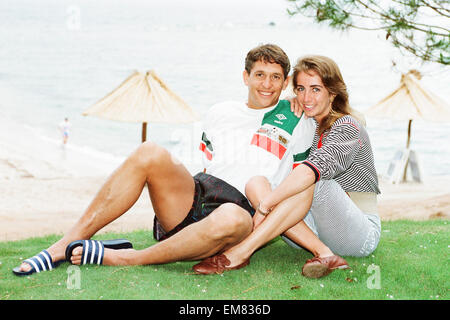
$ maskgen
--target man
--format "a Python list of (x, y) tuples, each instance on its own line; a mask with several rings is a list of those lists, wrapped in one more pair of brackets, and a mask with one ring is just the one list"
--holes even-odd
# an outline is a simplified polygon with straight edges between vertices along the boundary
[(59, 125), (59, 128), (61, 132), (63, 141), (63, 145), (66, 145), (69, 137), (69, 133), (71, 126), (71, 125), (67, 117), (66, 117), (63, 122), (62, 121)]
[[(290, 110), (289, 101), (279, 101), (280, 93), (287, 87), (290, 62), (283, 50), (277, 46), (269, 44), (256, 47), (247, 54), (243, 76), (244, 82), (248, 87), (248, 103), (228, 102), (212, 106), (204, 122), (204, 131), (200, 148), (205, 156), (205, 171), (193, 177), (183, 165), (173, 160), (171, 155), (163, 148), (151, 142), (144, 143), (111, 175), (75, 226), (60, 240), (47, 249), (39, 261), (46, 259), (53, 263), (64, 259), (66, 247), (75, 240), (89, 239), (100, 229), (126, 212), (138, 199), (145, 185), (147, 185), (155, 214), (154, 237), (160, 242), (143, 250), (126, 249), (116, 250), (105, 248), (94, 256), (105, 265), (129, 265), (160, 264), (183, 260), (199, 260), (231, 247), (243, 240), (253, 229), (252, 217), (254, 212), (244, 195), (246, 182), (253, 176), (265, 176), (275, 184), (279, 183), (292, 168), (294, 155), (309, 148), (314, 134), (314, 124), (312, 119), (298, 118)], [(69, 255), (73, 264), (84, 264), (89, 250), (83, 255), (84, 246), (78, 246)], [(31, 263), (25, 262), (13, 271), (19, 275), (32, 273)]]

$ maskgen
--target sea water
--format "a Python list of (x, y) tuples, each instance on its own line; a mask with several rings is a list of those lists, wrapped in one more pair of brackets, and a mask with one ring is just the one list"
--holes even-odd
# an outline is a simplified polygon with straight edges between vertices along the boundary
[[(241, 80), (247, 51), (260, 43), (276, 43), (284, 49), (294, 65), (297, 58), (306, 54), (322, 54), (333, 58), (340, 67), (348, 86), (351, 105), (362, 112), (379, 101), (398, 87), (402, 72), (418, 68), (423, 74), (422, 84), (445, 100), (449, 101), (449, 70), (435, 64), (422, 65), (419, 61), (404, 56), (389, 44), (382, 32), (354, 31), (342, 33), (316, 24), (302, 16), (289, 17), (286, 12), (289, 2), (282, 0), (202, 1), (126, 0), (72, 0), (1, 0), (0, 6), (0, 160), (29, 176), (45, 178), (107, 174), (120, 164), (141, 143), (141, 124), (118, 122), (82, 115), (84, 111), (113, 90), (135, 70), (143, 71), (154, 70), (164, 82), (201, 116), (215, 103), (227, 100), (247, 100), (247, 89)], [(425, 175), (450, 175), (450, 149), (446, 143), (450, 130), (450, 124), (414, 121), (412, 128), (411, 148), (418, 152)], [(193, 172), (202, 168), (198, 148), (201, 131), (200, 122), (182, 125), (149, 123), (148, 138), (170, 150)], [(378, 172), (384, 173), (396, 150), (405, 147), (407, 135), (407, 122), (366, 118)], [(67, 116), (72, 124), (68, 145), (63, 145), (58, 125)]]

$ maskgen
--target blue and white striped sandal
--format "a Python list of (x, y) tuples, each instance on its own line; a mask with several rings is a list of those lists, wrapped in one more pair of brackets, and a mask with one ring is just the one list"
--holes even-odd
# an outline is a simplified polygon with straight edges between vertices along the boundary
[(49, 271), (58, 266), (63, 261), (59, 261), (55, 263), (53, 262), (51, 256), (45, 249), (38, 254), (30, 258), (23, 261), (31, 266), (31, 269), (28, 271), (21, 271), (20, 266), (13, 269), (13, 273), (19, 276), (23, 276), (30, 275), (34, 273), (38, 273), (42, 271)]
[(83, 247), (83, 251), (81, 259), (81, 265), (90, 264), (94, 264), (101, 265), (103, 261), (104, 253), (104, 248), (117, 249), (126, 249), (134, 247), (129, 241), (125, 239), (118, 239), (116, 240), (106, 240), (102, 241), (94, 240), (78, 240), (72, 242), (67, 246), (65, 256), (66, 256), (66, 260), (70, 262), (70, 259), (72, 255), (72, 251), (77, 247), (81, 246)]

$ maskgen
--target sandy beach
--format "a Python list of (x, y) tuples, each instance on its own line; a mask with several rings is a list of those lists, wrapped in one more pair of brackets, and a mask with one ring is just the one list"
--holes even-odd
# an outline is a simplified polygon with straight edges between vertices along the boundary
[[(39, 179), (31, 177), (25, 172), (20, 172), (0, 159), (0, 241), (15, 240), (51, 234), (62, 234), (70, 228), (79, 218), (108, 177), (90, 177)], [(139, 229), (151, 229), (153, 225), (153, 211), (145, 188), (140, 198), (128, 212), (104, 228), (101, 232), (117, 231), (122, 232)]]
[[(39, 179), (19, 170), (6, 160), (0, 160), (0, 241), (16, 240), (51, 234), (62, 234), (74, 224), (89, 204), (107, 178), (106, 176), (96, 177), (91, 177)], [(380, 215), (383, 221), (402, 219), (420, 220), (435, 219), (448, 219), (450, 215), (450, 177), (427, 179), (422, 183), (390, 184), (380, 179), (380, 185), (382, 192), (378, 199)], [(128, 212), (99, 232), (122, 232), (140, 229), (148, 229), (151, 236), (154, 215), (146, 188), (145, 188), (138, 201)]]

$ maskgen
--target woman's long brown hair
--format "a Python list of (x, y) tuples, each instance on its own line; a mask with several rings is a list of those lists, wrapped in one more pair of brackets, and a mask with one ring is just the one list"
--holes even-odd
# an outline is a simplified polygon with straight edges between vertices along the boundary
[(337, 64), (331, 59), (327, 57), (318, 55), (314, 55), (310, 56), (307, 56), (300, 58), (294, 68), (293, 77), (293, 89), (297, 88), (296, 80), (299, 73), (304, 72), (311, 74), (311, 71), (315, 71), (320, 77), (324, 85), (331, 95), (335, 95), (330, 112), (319, 124), (319, 134), (321, 134), (325, 131), (331, 128), (331, 127), (336, 120), (345, 115), (351, 114), (352, 110), (349, 104), (347, 88)]

